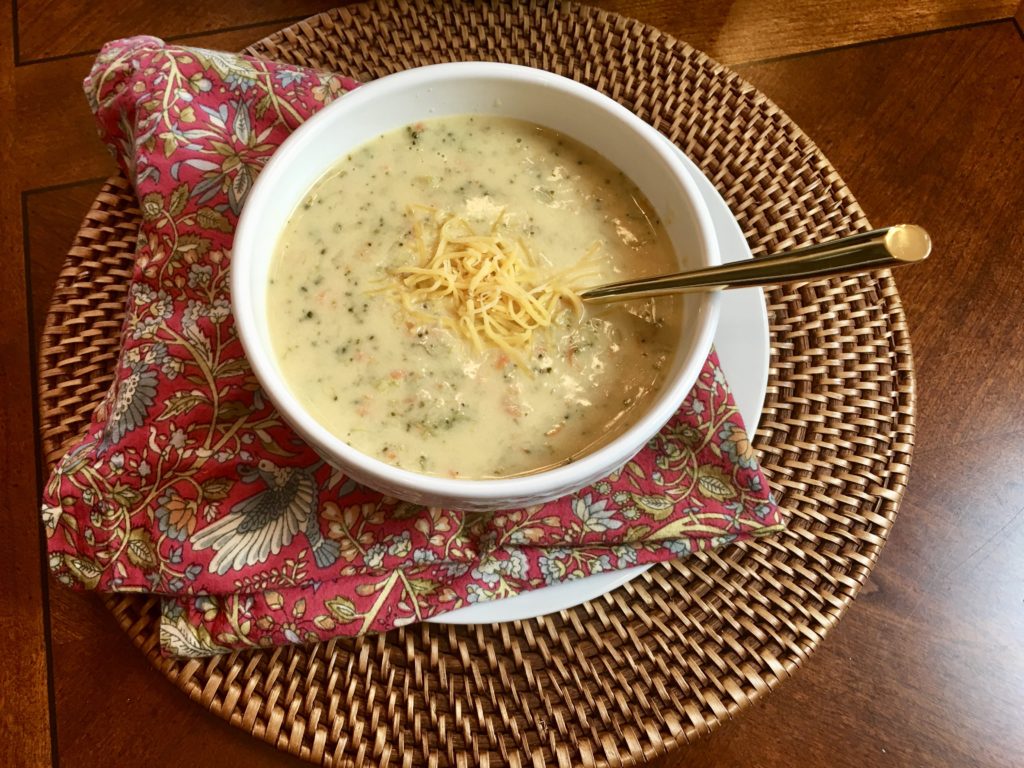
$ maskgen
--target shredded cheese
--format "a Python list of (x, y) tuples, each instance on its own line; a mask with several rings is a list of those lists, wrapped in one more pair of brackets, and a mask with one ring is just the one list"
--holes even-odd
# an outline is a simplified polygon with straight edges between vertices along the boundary
[[(398, 294), (405, 311), (420, 322), (436, 324), (462, 335), (481, 351), (488, 345), (499, 348), (521, 367), (526, 368), (535, 333), (551, 327), (561, 307), (568, 306), (578, 317), (583, 311), (582, 300), (572, 286), (589, 272), (586, 263), (599, 247), (596, 243), (582, 260), (572, 267), (555, 272), (541, 270), (526, 244), (520, 239), (514, 239), (501, 232), (504, 210), (485, 233), (477, 232), (464, 218), (425, 206), (410, 206), (408, 212), (413, 221), (413, 231), (420, 264), (396, 268), (393, 273), (398, 279)], [(423, 225), (425, 218), (434, 228), (429, 241)]]

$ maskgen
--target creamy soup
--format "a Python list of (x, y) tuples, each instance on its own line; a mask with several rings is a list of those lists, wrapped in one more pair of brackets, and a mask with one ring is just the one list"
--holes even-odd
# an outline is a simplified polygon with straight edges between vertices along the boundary
[(462, 116), (425, 121), (378, 137), (348, 155), (312, 188), (290, 219), (276, 247), (267, 296), (273, 346), (289, 388), (318, 421), (358, 450), (399, 467), (434, 475), (477, 479), (514, 476), (569, 462), (625, 431), (661, 389), (679, 337), (680, 307), (675, 298), (582, 307), (563, 296), (545, 299), (551, 322), (503, 345), (502, 336), (473, 338), (451, 314), (453, 308), (421, 294), (412, 295), (404, 281), (451, 236), (472, 244), (476, 235), (498, 238), (523, 259), (535, 284), (566, 286), (568, 281), (590, 285), (675, 271), (677, 266), (667, 233), (647, 200), (622, 172), (585, 146), (530, 123), (496, 117)]

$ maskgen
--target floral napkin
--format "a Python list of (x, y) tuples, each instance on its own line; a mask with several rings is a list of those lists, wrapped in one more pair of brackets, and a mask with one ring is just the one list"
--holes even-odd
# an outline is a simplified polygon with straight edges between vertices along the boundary
[(783, 526), (714, 353), (709, 357), (693, 391), (671, 422), (625, 467), (587, 489), (545, 505), (485, 514), (426, 508), (390, 499), (357, 484), (326, 463), (295, 435), (264, 396), (243, 354), (231, 317), (228, 279), (233, 229), (252, 182), (275, 149), (305, 118), (358, 84), (347, 78), (209, 50), (168, 46), (153, 37), (135, 37), (105, 45), (84, 85), (101, 135), (136, 188), (143, 219), (121, 337), (122, 351), (114, 382), (87, 429), (59, 462), (45, 487), (43, 511), (51, 568), (61, 582), (78, 588), (163, 595), (161, 641), (164, 653), (191, 657), (389, 629), (460, 607), (614, 569), (675, 558), (779, 530)]

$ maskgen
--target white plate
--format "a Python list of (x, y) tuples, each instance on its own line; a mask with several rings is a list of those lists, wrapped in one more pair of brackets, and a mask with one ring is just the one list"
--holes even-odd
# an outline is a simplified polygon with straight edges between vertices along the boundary
[[(748, 431), (752, 432), (758, 424), (766, 392), (770, 349), (768, 321), (763, 292), (758, 287), (723, 291), (719, 324), (714, 341), (722, 367), (728, 379), (735, 400)], [(534, 618), (573, 607), (600, 596), (628, 582), (653, 566), (642, 566), (603, 573), (531, 591), (509, 598), (469, 606), (427, 619), (434, 623), (469, 624), (492, 623)], [(710, 212), (719, 242), (723, 262), (751, 259), (752, 255), (740, 229), (723, 198), (692, 161), (680, 152), (687, 168), (697, 183)]]

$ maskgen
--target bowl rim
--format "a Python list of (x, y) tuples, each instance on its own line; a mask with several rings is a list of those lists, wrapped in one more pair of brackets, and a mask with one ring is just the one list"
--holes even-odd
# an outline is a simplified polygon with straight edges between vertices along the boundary
[(611, 98), (583, 84), (547, 71), (519, 65), (491, 62), (452, 62), (413, 68), (370, 81), (324, 107), (292, 132), (271, 156), (250, 190), (236, 226), (231, 259), (231, 301), (238, 337), (258, 381), (283, 418), (330, 463), (341, 463), (343, 472), (352, 464), (354, 479), (385, 487), (390, 494), (463, 501), (467, 507), (508, 499), (549, 499), (566, 494), (625, 464), (666, 424), (696, 382), (711, 348), (719, 311), (718, 292), (699, 294), (698, 321), (690, 354), (652, 406), (621, 434), (579, 459), (555, 467), (508, 478), (452, 478), (423, 474), (394, 466), (356, 449), (315, 420), (293, 394), (257, 327), (257, 304), (265, 301), (265, 295), (251, 289), (251, 260), (238, 255), (255, 249), (255, 220), (266, 206), (274, 205), (274, 180), (285, 174), (294, 157), (307, 151), (310, 141), (340, 114), (358, 110), (364, 102), (388, 97), (394, 91), (418, 85), (427, 88), (437, 80), (485, 78), (556, 90), (590, 103), (627, 125), (656, 154), (685, 192), (686, 202), (693, 216), (700, 247), (694, 249), (709, 267), (721, 262), (710, 214), (696, 185), (672, 147), (657, 130)]

